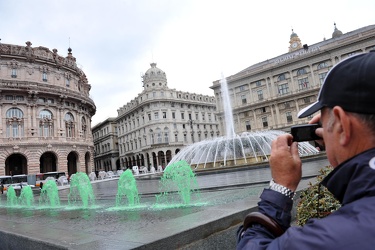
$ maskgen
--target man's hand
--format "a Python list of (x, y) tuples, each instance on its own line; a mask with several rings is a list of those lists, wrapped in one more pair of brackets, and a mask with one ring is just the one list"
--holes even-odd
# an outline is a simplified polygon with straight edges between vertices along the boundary
[[(315, 115), (309, 122), (309, 124), (312, 124), (321, 123), (320, 118), (321, 120), (321, 114), (317, 114), (319, 115)], [(323, 138), (323, 128), (317, 128), (315, 132), (319, 137)], [(315, 142), (319, 144), (323, 149), (325, 145), (323, 139), (321, 140), (316, 140)]]
[(285, 134), (276, 138), (272, 143), (271, 149), (270, 164), (272, 177), (275, 182), (292, 190), (295, 191), (301, 179), (302, 173), (302, 168), (301, 170), (302, 163), (298, 151), (298, 142), (292, 142), (293, 137), (289, 134)]

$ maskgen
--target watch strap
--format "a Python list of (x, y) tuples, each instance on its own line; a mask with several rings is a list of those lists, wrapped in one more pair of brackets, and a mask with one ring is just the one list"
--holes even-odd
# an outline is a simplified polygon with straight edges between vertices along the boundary
[(290, 189), (286, 187), (276, 183), (273, 179), (270, 182), (269, 190), (270, 189), (280, 193), (293, 200), (294, 196), (295, 196), (295, 192), (294, 192)]

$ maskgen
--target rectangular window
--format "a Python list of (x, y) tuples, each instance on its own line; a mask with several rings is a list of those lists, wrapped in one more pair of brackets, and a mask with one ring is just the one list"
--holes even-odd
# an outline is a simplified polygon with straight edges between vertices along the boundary
[(267, 117), (262, 117), (262, 123), (264, 128), (267, 128), (268, 126), (268, 122)]
[(15, 98), (11, 95), (6, 95), (5, 98), (7, 100), (12, 100)]
[(283, 95), (288, 93), (289, 91), (288, 83), (283, 83), (285, 84), (280, 84), (278, 87), (278, 91), (279, 95)]
[(172, 112), (172, 119), (175, 119), (175, 112)]
[(184, 117), (184, 113), (181, 113), (181, 119), (184, 120), (185, 118)]
[(197, 112), (195, 115), (195, 119), (198, 120), (199, 118), (199, 114)]
[(151, 114), (148, 114), (148, 118), (150, 122), (151, 120)]
[(292, 123), (293, 121), (292, 115), (291, 112), (286, 112), (286, 118), (288, 123)]
[(262, 82), (261, 81), (257, 81), (256, 83), (256, 87), (258, 87), (262, 85)]
[(19, 101), (24, 101), (24, 96), (16, 96), (16, 100)]
[(45, 82), (47, 82), (47, 73), (45, 72), (43, 72), (42, 76), (42, 80)]
[(165, 112), (163, 112), (163, 119), (166, 119), (167, 117), (167, 113)]
[(241, 95), (242, 104), (246, 104), (247, 102), (246, 95)]
[(303, 90), (308, 88), (308, 78), (304, 78), (302, 79), (298, 79), (298, 84), (299, 90)]
[(66, 87), (70, 87), (70, 80), (68, 79), (66, 79)]
[(244, 91), (246, 86), (247, 85), (243, 85), (239, 87), (240, 92), (241, 91)]
[(248, 131), (252, 130), (251, 129), (251, 126), (250, 121), (246, 121), (245, 124), (247, 132)]
[(11, 71), (11, 77), (13, 78), (17, 78), (17, 69), (13, 68)]
[(263, 90), (257, 90), (258, 100), (263, 100)]
[(320, 85), (322, 85), (324, 81), (327, 74), (327, 72), (326, 72), (319, 74), (319, 79)]

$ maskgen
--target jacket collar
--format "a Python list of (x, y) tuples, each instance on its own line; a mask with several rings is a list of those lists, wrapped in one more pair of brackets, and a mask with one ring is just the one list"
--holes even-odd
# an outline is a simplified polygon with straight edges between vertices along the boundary
[(339, 200), (342, 205), (346, 204), (366, 196), (375, 196), (375, 148), (363, 152), (340, 164), (330, 173), (325, 177), (321, 183), (323, 185)]

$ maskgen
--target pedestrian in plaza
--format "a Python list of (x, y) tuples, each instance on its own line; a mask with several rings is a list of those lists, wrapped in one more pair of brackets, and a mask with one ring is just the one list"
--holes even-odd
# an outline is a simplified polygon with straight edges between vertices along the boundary
[(2, 182), (1, 184), (0, 189), (1, 190), (1, 194), (3, 194), (4, 190), (4, 186)]
[(292, 141), (292, 135), (286, 134), (279, 136), (272, 144), (270, 163), (272, 178), (269, 188), (264, 190), (260, 197), (259, 212), (249, 214), (238, 231), (238, 240), (237, 249), (304, 249), (338, 249), (342, 250), (349, 249), (375, 249), (375, 109), (375, 50), (368, 53), (354, 55), (340, 62), (329, 71), (321, 88), (317, 102), (300, 111), (298, 117), (307, 117), (320, 110), (320, 113), (312, 118), (310, 123), (320, 123), (323, 128), (316, 129), (315, 133), (323, 139), (320, 143), (324, 144), (328, 160), (334, 169), (321, 183), (342, 203), (341, 208), (322, 219), (311, 219), (302, 227), (290, 226), (294, 194), (301, 179), (301, 160), (298, 154), (297, 142)]

